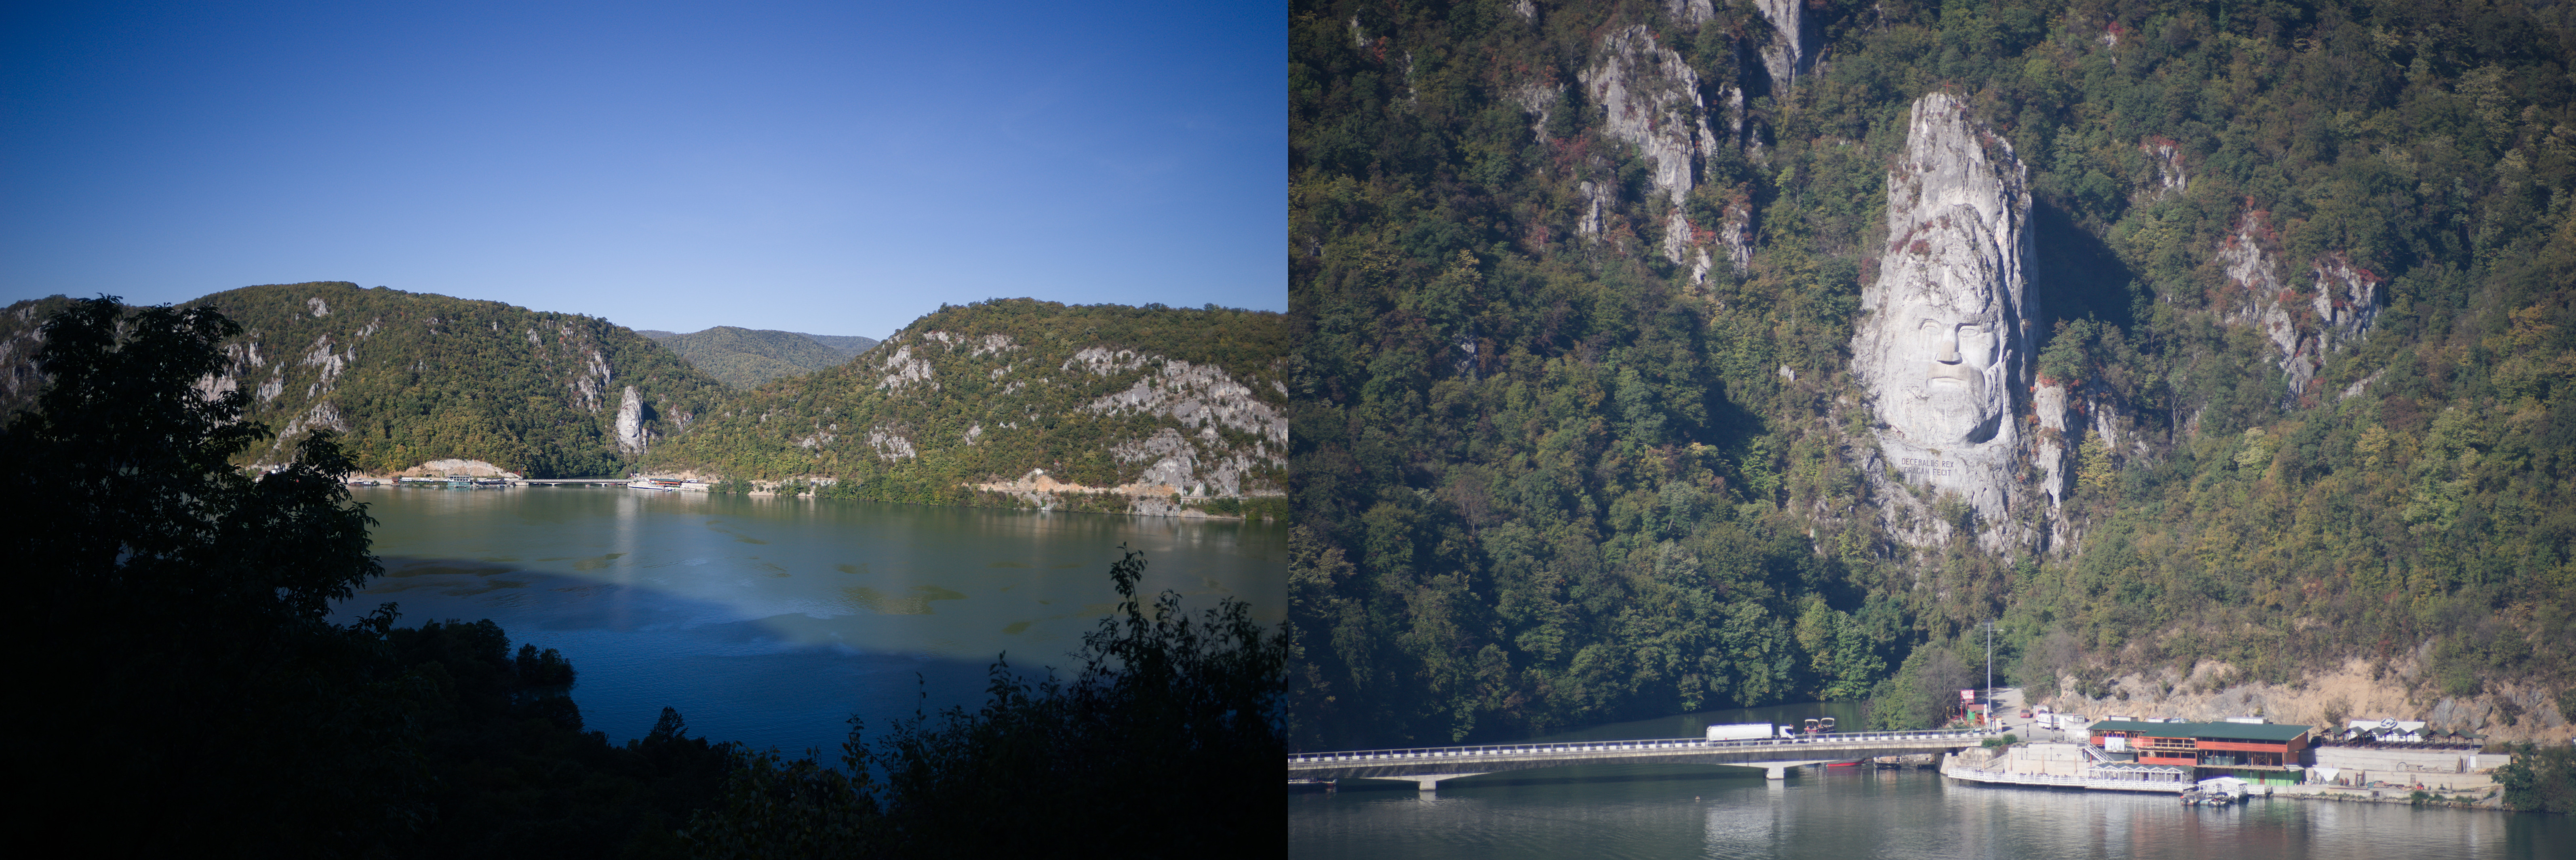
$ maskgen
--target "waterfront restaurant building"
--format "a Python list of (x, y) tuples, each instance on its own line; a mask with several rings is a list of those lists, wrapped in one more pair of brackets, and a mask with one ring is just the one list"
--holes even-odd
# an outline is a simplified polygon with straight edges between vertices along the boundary
[(2174, 765), (2217, 771), (2291, 771), (2301, 764), (2301, 753), (2310, 746), (2309, 726), (2228, 722), (2177, 722), (2103, 721), (2090, 725), (2090, 742), (2108, 753), (2134, 753), (2139, 764)]

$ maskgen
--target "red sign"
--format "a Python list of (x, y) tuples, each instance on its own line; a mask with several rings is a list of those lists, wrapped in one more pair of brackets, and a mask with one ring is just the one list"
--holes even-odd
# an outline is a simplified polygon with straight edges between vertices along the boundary
[(1972, 689), (1961, 689), (1960, 694), (1963, 702), (1974, 702), (1976, 698), (1976, 691)]

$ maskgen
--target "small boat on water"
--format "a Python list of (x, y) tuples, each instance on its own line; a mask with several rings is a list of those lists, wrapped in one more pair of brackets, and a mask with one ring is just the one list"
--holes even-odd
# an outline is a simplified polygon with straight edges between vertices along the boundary
[(669, 492), (681, 489), (681, 481), (674, 479), (639, 478), (626, 485), (628, 488), (645, 490)]

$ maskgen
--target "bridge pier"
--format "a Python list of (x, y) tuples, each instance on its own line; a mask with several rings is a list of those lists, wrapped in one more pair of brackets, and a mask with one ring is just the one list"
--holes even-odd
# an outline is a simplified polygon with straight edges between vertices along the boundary
[(1767, 767), (1765, 776), (1767, 780), (1785, 780), (1786, 772), (1790, 766), (1786, 765), (1778, 765)]
[(1438, 783), (1444, 780), (1483, 775), (1479, 773), (1451, 773), (1435, 775), (1416, 775), (1402, 778), (1412, 779), (1417, 782), (1418, 791), (1436, 793)]

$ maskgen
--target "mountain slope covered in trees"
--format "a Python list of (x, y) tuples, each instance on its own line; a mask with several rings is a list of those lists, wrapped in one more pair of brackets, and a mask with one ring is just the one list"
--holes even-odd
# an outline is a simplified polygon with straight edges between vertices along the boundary
[(1165, 510), (1173, 493), (1192, 506), (1238, 512), (1244, 498), (1277, 494), (1284, 485), (1286, 324), (1281, 314), (1240, 310), (1066, 305), (1017, 298), (950, 307), (921, 318), (855, 361), (804, 376), (774, 380), (702, 417), (695, 431), (647, 457), (656, 468), (697, 470), (731, 479), (825, 487), (827, 495), (918, 503), (965, 503), (978, 499), (973, 484), (1016, 484), (1021, 494), (987, 499), (1052, 504), (1077, 501), (1029, 480), (1042, 468), (1045, 480), (1103, 490), (1125, 487), (1112, 506), (1125, 511), (1136, 493), (1166, 498), (1137, 509)]
[[(687, 431), (692, 419), (725, 396), (724, 386), (640, 335), (599, 318), (334, 282), (246, 287), (208, 295), (187, 306), (215, 308), (244, 329), (225, 343), (227, 368), (202, 382), (207, 394), (239, 389), (253, 395), (245, 419), (265, 423), (276, 436), (236, 455), (240, 465), (286, 464), (299, 440), (314, 429), (332, 429), (362, 472), (389, 473), (439, 459), (476, 459), (535, 476), (621, 475), (656, 440)], [(56, 298), (18, 303), (0, 314), (0, 360), (9, 362), (8, 381), (35, 380), (9, 390), (10, 397), (33, 397), (42, 384), (26, 361), (34, 353), (38, 326), (67, 300)], [(633, 398), (633, 420), (621, 429), (621, 412)]]
[[(2360, 659), (2418, 707), (2470, 730), (2564, 736), (2576, 671), (2576, 291), (2576, 88), (2571, 10), (2482, 3), (1829, 2), (1755, 5), (1687, 2), (1291, 4), (1290, 309), (1301, 347), (1294, 402), (1292, 611), (1298, 679), (1295, 744), (1345, 747), (1502, 737), (1574, 724), (1784, 700), (1873, 698), (1881, 723), (1925, 722), (1984, 620), (2000, 619), (1999, 664), (2030, 685), (2104, 696), (2116, 676), (2285, 684)], [(2037, 389), (2015, 393), (2011, 419), (2057, 435), (2076, 455), (2056, 503), (2012, 515), (2060, 520), (2064, 541), (1981, 550), (1974, 511), (1927, 504), (1946, 541), (1916, 546), (1892, 532), (1870, 475), (1874, 419), (1849, 367), (1860, 296), (1885, 248), (1887, 173), (1905, 143), (1909, 105), (1944, 90), (2027, 165)], [(2065, 427), (2038, 428), (2042, 390), (2071, 403)]]
[(812, 372), (844, 363), (878, 343), (875, 339), (853, 336), (818, 336), (774, 330), (750, 330), (726, 325), (686, 334), (646, 330), (638, 332), (678, 352), (689, 364), (737, 389), (747, 389), (776, 378)]

